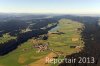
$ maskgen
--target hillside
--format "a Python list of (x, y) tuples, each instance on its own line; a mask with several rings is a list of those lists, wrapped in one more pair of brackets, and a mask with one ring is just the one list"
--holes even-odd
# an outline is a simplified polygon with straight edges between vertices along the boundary
[[(58, 57), (58, 59), (62, 58), (63, 59), (66, 55), (70, 55), (71, 54), (76, 53), (82, 50), (82, 48), (84, 45), (82, 42), (80, 32), (81, 34), (81, 30), (77, 30), (80, 28), (81, 29), (83, 28), (83, 24), (78, 22), (67, 19), (62, 19), (60, 20), (59, 21), (59, 25), (58, 23), (59, 28), (53, 32), (48, 32), (47, 37), (48, 35), (48, 39), (46, 40), (44, 40), (40, 38), (36, 38), (32, 37), (34, 38), (28, 40), (22, 44), (18, 46), (18, 48), (12, 52), (11, 52), (8, 54), (4, 56), (2, 56), (0, 57), (1, 61), (0, 59), (0, 64), (3, 66), (14, 66), (12, 65), (18, 66), (22, 66), (34, 64), (32, 66), (34, 66), (35, 63), (39, 61), (37, 60), (41, 60), (41, 59), (46, 57), (48, 54), (53, 53), (51, 57), (49, 58)], [(60, 63), (54, 64), (45, 64), (45, 62), (41, 61), (40, 66), (41, 65), (42, 65), (41, 63), (43, 63), (48, 66), (56, 66)], [(44, 36), (44, 35), (39, 35), (41, 36), (40, 37)], [(81, 48), (76, 48), (78, 46)], [(44, 48), (42, 47), (45, 46)], [(45, 36), (47, 35), (45, 34)], [(40, 48), (37, 48), (38, 47)], [(39, 63), (38, 64), (39, 66)]]

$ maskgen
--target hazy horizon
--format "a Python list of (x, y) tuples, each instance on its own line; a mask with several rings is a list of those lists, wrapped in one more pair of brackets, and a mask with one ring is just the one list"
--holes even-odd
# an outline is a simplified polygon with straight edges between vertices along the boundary
[(51, 13), (56, 14), (100, 14), (100, 7), (99, 9), (100, 3), (99, 5), (100, 1), (100, 0), (0, 0), (0, 13), (37, 13), (44, 14), (48, 13), (53, 14)]

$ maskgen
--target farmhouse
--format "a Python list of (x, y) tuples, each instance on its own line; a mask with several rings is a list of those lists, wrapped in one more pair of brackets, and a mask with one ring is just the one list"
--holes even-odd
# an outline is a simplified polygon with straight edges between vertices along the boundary
[(45, 43), (47, 44), (37, 44), (32, 47), (38, 49), (37, 53), (38, 52), (44, 51), (49, 49), (49, 43)]

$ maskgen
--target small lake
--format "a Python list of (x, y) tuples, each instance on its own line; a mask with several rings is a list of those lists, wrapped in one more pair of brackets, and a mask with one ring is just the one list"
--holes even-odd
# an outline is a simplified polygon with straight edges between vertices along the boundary
[(56, 26), (56, 27), (48, 31), (50, 32), (54, 32), (58, 30), (59, 28), (59, 26)]

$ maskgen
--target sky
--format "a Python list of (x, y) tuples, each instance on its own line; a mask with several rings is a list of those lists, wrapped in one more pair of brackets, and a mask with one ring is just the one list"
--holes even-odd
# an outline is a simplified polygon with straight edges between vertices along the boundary
[(0, 0), (0, 12), (7, 13), (52, 13), (67, 14), (100, 14), (100, 0)]

